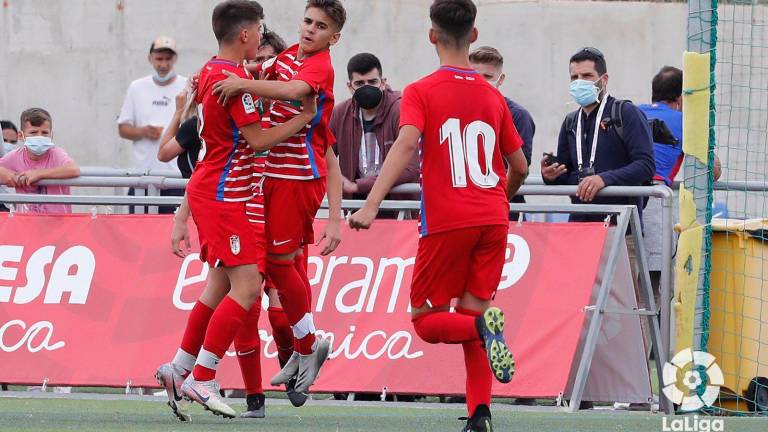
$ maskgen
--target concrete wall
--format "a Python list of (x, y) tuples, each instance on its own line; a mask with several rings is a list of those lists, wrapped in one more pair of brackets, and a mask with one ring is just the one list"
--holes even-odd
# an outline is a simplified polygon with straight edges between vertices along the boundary
[[(150, 41), (160, 33), (176, 37), (180, 54), (177, 69), (181, 74), (190, 74), (215, 52), (216, 46), (210, 27), (210, 14), (216, 0), (148, 0), (7, 0), (0, 13), (0, 117), (18, 121), (19, 112), (30, 106), (44, 106), (53, 113), (56, 142), (66, 148), (82, 165), (129, 166), (131, 145), (118, 137), (115, 122), (128, 84), (132, 80), (152, 72), (146, 58)], [(531, 110), (537, 124), (534, 155), (553, 150), (564, 113), (575, 108), (568, 95), (567, 59), (577, 49), (586, 45), (598, 46), (607, 55), (611, 94), (640, 103), (650, 99), (650, 79), (663, 64), (680, 65), (686, 42), (686, 4), (620, 2), (479, 0), (478, 27), (481, 35), (477, 43), (496, 46), (505, 55), (507, 79), (502, 91)], [(345, 65), (350, 56), (363, 50), (379, 55), (391, 84), (398, 89), (433, 70), (438, 64), (436, 54), (427, 39), (429, 0), (347, 0), (348, 18), (340, 43), (332, 50), (337, 75), (336, 84), (337, 100), (347, 99)], [(269, 27), (293, 42), (305, 0), (263, 0)]]

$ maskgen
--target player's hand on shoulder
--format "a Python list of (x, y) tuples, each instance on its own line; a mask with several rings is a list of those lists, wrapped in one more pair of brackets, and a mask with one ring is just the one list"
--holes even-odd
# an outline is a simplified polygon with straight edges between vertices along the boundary
[(351, 215), (347, 220), (348, 224), (351, 228), (356, 230), (367, 229), (371, 226), (374, 220), (377, 215), (378, 211), (377, 209), (371, 209), (365, 206), (360, 209)]
[(213, 94), (219, 96), (219, 104), (226, 105), (228, 101), (242, 93), (242, 82), (246, 80), (239, 77), (233, 72), (226, 70), (222, 70), (222, 72), (227, 78), (223, 80), (216, 82), (213, 87)]

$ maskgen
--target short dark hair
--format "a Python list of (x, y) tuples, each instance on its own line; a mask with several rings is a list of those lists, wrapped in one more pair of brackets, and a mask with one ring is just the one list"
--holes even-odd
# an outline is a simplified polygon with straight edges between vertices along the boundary
[(249, 0), (227, 0), (215, 6), (212, 16), (212, 23), (213, 31), (218, 42), (231, 42), (244, 27), (264, 19), (264, 12), (262, 7), (258, 2)]
[(8, 120), (0, 120), (0, 129), (3, 130), (13, 130), (14, 132), (18, 132), (17, 128), (13, 122)]
[(584, 61), (593, 61), (598, 74), (602, 75), (607, 73), (607, 66), (605, 58), (602, 52), (595, 48), (591, 47), (584, 47), (571, 56), (569, 63), (580, 63)]
[(44, 109), (40, 108), (29, 108), (21, 113), (20, 120), (20, 124), (23, 129), (25, 123), (30, 123), (30, 125), (37, 127), (43, 125), (43, 123), (47, 121), (52, 124), (52, 117), (49, 112)]
[(263, 47), (268, 45), (272, 47), (276, 55), (287, 49), (287, 45), (285, 41), (275, 32), (270, 30), (263, 34), (261, 43), (259, 47)]
[(477, 9), (474, 3), (470, 0), (435, 0), (430, 8), (430, 18), (434, 27), (438, 32), (438, 37), (442, 43), (461, 45), (468, 43), (471, 32), (474, 27), (475, 20), (477, 13)]
[(383, 72), (382, 66), (380, 60), (374, 55), (370, 53), (359, 53), (350, 58), (347, 67), (348, 77), (351, 81), (353, 73), (365, 74), (375, 69), (379, 70), (380, 76)]
[(481, 46), (475, 50), (470, 53), (469, 57), (470, 63), (479, 64), (485, 64), (494, 66), (499, 67), (503, 66), (503, 57), (500, 52), (496, 49), (492, 47), (488, 46)]
[(322, 10), (335, 24), (339, 32), (342, 29), (346, 21), (346, 11), (340, 0), (308, 0), (305, 9), (306, 10), (310, 8), (317, 8)]
[(672, 102), (682, 95), (683, 79), (683, 71), (678, 68), (670, 66), (664, 66), (654, 77), (652, 81), (652, 102)]

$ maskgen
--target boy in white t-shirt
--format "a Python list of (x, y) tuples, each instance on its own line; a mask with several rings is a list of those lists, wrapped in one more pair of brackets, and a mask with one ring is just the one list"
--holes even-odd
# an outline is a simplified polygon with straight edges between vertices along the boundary
[[(175, 110), (175, 98), (186, 86), (187, 78), (177, 75), (173, 68), (177, 60), (176, 43), (171, 37), (161, 36), (153, 41), (147, 58), (154, 69), (154, 74), (133, 81), (129, 87), (117, 122), (120, 136), (125, 139), (133, 141), (133, 167), (142, 170), (150, 170), (178, 171), (175, 158), (168, 162), (162, 162), (157, 159), (158, 148), (163, 131), (171, 121)], [(160, 195), (171, 196), (183, 196), (183, 190), (164, 190)], [(161, 207), (159, 213), (172, 213), (174, 209)], [(129, 190), (129, 195), (133, 195), (133, 190)]]

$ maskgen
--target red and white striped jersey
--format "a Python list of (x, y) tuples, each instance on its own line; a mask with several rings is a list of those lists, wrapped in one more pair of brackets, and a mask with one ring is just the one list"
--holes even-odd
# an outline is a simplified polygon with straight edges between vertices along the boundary
[[(317, 114), (307, 126), (285, 141), (272, 148), (266, 161), (265, 176), (285, 179), (306, 180), (324, 177), (327, 173), (325, 157), (327, 149), (334, 144), (335, 139), (329, 127), (329, 123), (334, 104), (333, 86), (334, 76), (329, 50), (324, 50), (300, 60), (297, 58), (298, 44), (289, 48), (271, 60), (261, 65), (267, 78), (285, 82), (293, 80), (303, 81), (310, 85), (317, 96)], [(287, 101), (277, 100), (272, 103), (269, 122), (262, 127), (272, 127), (285, 123), (302, 111), (300, 101)]]
[(254, 153), (253, 176), (253, 181), (254, 195), (246, 204), (246, 214), (250, 223), (257, 224), (265, 224), (264, 197), (262, 186), (263, 176), (267, 156), (267, 152), (259, 152)]

